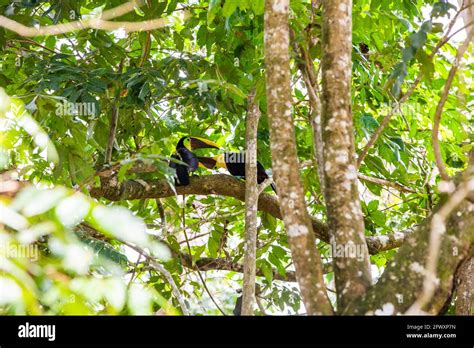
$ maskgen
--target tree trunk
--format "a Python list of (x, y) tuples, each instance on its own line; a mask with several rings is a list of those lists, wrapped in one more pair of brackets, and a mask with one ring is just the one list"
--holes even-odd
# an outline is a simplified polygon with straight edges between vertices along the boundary
[(457, 272), (456, 297), (455, 311), (456, 315), (474, 315), (474, 249), (471, 249), (470, 253), (468, 257), (460, 266)]
[(252, 315), (255, 301), (256, 254), (257, 222), (258, 198), (259, 194), (257, 184), (257, 132), (260, 113), (258, 103), (254, 100), (255, 96), (255, 90), (249, 94), (246, 127), (246, 142), (245, 165), (246, 185), (245, 200), (246, 209), (245, 216), (245, 234), (244, 241), (245, 245), (244, 250), (244, 270), (242, 298), (242, 308), (241, 315)]
[(356, 163), (355, 156), (351, 102), (352, 34), (352, 0), (325, 0), (323, 4), (323, 36), (322, 79), (323, 87), (322, 108), (324, 152), (326, 199), (330, 236), (330, 242), (332, 247), (337, 297), (337, 311), (342, 314), (349, 303), (360, 298), (371, 284), (371, 279), (369, 255), (365, 239), (363, 217), (359, 200)]
[(292, 119), (292, 99), (290, 83), (289, 36), (289, 0), (265, 0), (265, 50), (267, 109), (270, 125), (270, 133), (273, 169), (275, 182), (279, 190), (280, 207), (286, 230), (302, 298), (308, 314), (332, 314), (332, 307), (327, 295), (324, 282), (320, 256), (316, 246), (311, 221), (307, 212), (304, 197), (304, 192), (299, 172), (299, 165), (296, 152), (296, 145), (294, 129)]

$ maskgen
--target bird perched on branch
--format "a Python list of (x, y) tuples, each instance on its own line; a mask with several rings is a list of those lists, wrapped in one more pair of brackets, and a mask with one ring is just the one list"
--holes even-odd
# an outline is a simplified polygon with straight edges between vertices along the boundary
[(175, 169), (176, 173), (176, 186), (184, 186), (189, 184), (189, 173), (197, 170), (199, 163), (197, 156), (193, 152), (193, 150), (203, 148), (214, 148), (219, 149), (219, 146), (215, 143), (207, 139), (196, 137), (187, 136), (180, 139), (176, 146), (176, 152), (171, 157), (169, 164), (170, 167)]
[[(245, 153), (223, 153), (212, 157), (205, 157), (199, 156), (197, 157), (200, 163), (205, 167), (209, 169), (213, 169), (222, 168), (226, 169), (232, 175), (236, 177), (240, 177), (245, 179)], [(257, 161), (257, 183), (259, 184), (265, 181), (269, 177), (265, 169), (261, 163)], [(272, 183), (271, 186), (274, 192), (277, 193), (276, 187), (274, 183)]]

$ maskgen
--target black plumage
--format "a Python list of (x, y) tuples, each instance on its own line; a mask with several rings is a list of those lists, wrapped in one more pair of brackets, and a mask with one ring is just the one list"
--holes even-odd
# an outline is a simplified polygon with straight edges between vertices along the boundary
[(184, 186), (189, 184), (189, 175), (198, 169), (199, 161), (197, 157), (192, 150), (200, 148), (219, 148), (218, 145), (206, 139), (194, 137), (182, 137), (176, 145), (176, 152), (171, 156), (171, 158), (184, 163), (179, 163), (171, 160), (168, 165), (176, 171), (175, 182), (176, 186)]
[[(245, 153), (223, 153), (225, 154), (220, 154), (212, 158), (199, 156), (198, 159), (200, 163), (209, 169), (223, 168), (228, 170), (231, 175), (238, 177), (245, 178)], [(257, 160), (257, 183), (259, 184), (265, 181), (269, 177), (265, 169), (261, 163)], [(272, 183), (271, 186), (275, 193), (277, 193), (276, 187), (274, 183)]]

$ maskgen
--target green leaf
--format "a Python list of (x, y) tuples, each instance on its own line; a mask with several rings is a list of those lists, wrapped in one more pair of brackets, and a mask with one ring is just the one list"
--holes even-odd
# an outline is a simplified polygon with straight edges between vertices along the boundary
[(417, 59), (421, 64), (421, 69), (425, 76), (429, 79), (431, 79), (435, 71), (434, 63), (433, 62), (428, 55), (423, 50), (419, 50), (417, 53)]
[(210, 0), (207, 14), (207, 21), (208, 25), (211, 25), (220, 9), (221, 0)]
[(369, 215), (372, 211), (373, 212), (377, 210), (379, 205), (379, 201), (377, 200), (373, 200), (371, 201), (370, 201), (367, 207), (368, 209)]
[(433, 6), (431, 14), (432, 17), (442, 17), (448, 14), (449, 10), (452, 9), (456, 10), (456, 6), (446, 1), (440, 1), (436, 3)]
[(425, 44), (427, 39), (427, 35), (425, 31), (421, 30), (417, 32), (411, 35), (410, 34), (409, 40), (412, 47), (416, 49), (422, 48), (424, 44)]
[(374, 211), (370, 213), (371, 220), (372, 219), (378, 227), (385, 227), (386, 220), (385, 215), (383, 212), (379, 211)]
[(230, 17), (234, 12), (239, 4), (239, 0), (225, 0), (225, 2), (222, 10), (223, 14), (226, 18)]
[(259, 260), (259, 266), (261, 269), (264, 276), (268, 283), (271, 283), (273, 279), (273, 271), (271, 265), (267, 261), (263, 260)]
[(124, 267), (128, 265), (128, 260), (126, 256), (116, 250), (109, 244), (103, 241), (95, 239), (91, 239), (86, 237), (87, 238), (81, 239), (81, 240), (95, 251), (96, 257), (102, 257), (112, 261)]
[(252, 0), (251, 3), (251, 7), (255, 15), (262, 15), (264, 12), (265, 5), (265, 1), (263, 0)]

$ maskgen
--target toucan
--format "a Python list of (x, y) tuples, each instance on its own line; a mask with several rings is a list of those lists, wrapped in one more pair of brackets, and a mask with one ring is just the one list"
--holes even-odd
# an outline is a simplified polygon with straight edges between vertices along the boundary
[(172, 159), (184, 162), (184, 164), (178, 163), (172, 160), (169, 162), (169, 166), (175, 169), (176, 173), (176, 186), (184, 186), (189, 184), (189, 173), (197, 170), (199, 163), (197, 156), (193, 152), (194, 149), (205, 148), (214, 148), (219, 149), (220, 147), (215, 143), (207, 139), (196, 137), (187, 136), (180, 139), (176, 146), (176, 152), (172, 155)]
[[(233, 176), (245, 178), (245, 153), (223, 153), (212, 157), (205, 157), (199, 156), (197, 157), (200, 163), (205, 167), (209, 169), (213, 169), (222, 168), (226, 169)], [(265, 169), (261, 163), (257, 161), (257, 183), (259, 184), (266, 180), (269, 177)], [(277, 193), (276, 187), (274, 183), (272, 183), (271, 186), (274, 192)]]

